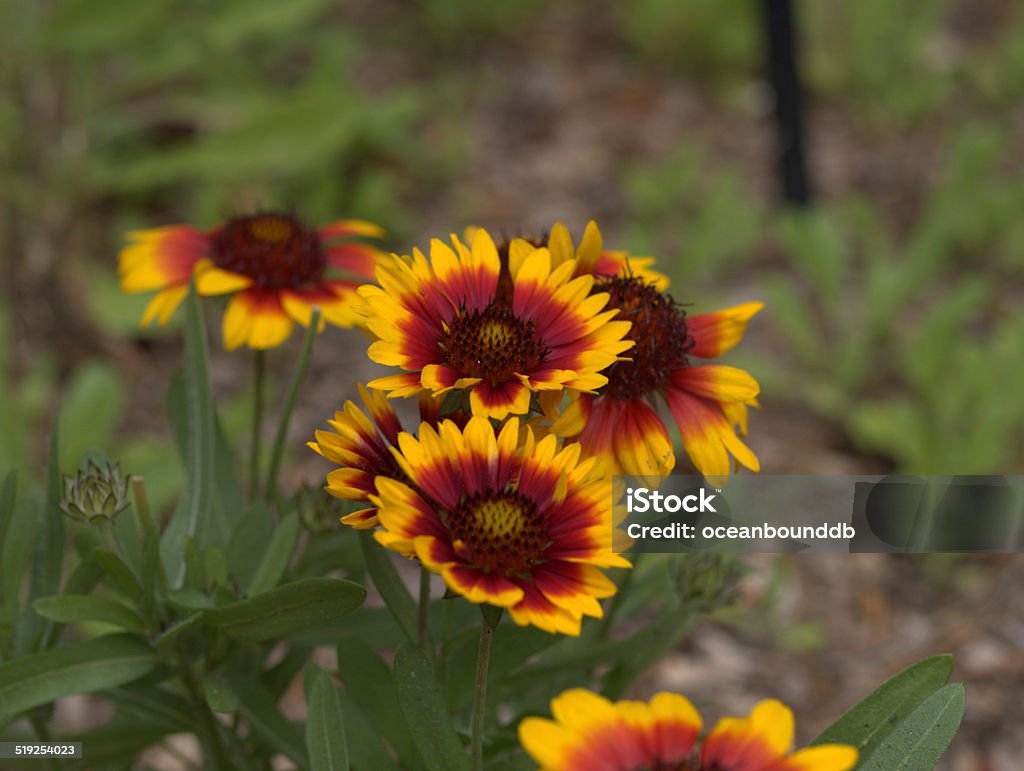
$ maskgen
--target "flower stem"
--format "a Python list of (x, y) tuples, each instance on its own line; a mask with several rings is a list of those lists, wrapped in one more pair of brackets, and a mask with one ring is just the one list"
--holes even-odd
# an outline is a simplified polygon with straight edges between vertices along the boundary
[(266, 356), (264, 350), (258, 349), (253, 352), (253, 399), (252, 430), (250, 460), (250, 499), (255, 500), (259, 493), (260, 473), (261, 437)]
[(226, 771), (235, 767), (223, 735), (221, 725), (207, 703), (201, 683), (184, 651), (179, 651), (178, 660), (178, 672), (194, 709), (197, 720), (197, 734), (209, 757), (212, 767), (218, 771)]
[(265, 499), (270, 500), (277, 494), (277, 476), (283, 456), (285, 439), (299, 389), (308, 371), (314, 342), (316, 338), (321, 319), (321, 311), (319, 307), (314, 306), (307, 328), (300, 357), (287, 393), (285, 403), (281, 412), (272, 448), (270, 464), (267, 474), (264, 492)]
[(471, 771), (483, 771), (483, 736), (486, 708), (486, 695), (488, 671), (494, 631), (500, 620), (502, 609), (497, 609), (490, 615), (485, 608), (483, 612), (483, 620), (479, 645), (471, 723)]
[(419, 646), (425, 651), (429, 653), (428, 642), (428, 632), (430, 597), (430, 572), (426, 567), (420, 566), (419, 599), (417, 625), (417, 638)]

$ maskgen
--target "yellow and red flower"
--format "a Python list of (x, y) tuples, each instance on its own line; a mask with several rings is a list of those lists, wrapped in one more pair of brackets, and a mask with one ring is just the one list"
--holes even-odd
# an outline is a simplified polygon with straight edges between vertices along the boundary
[(616, 312), (601, 312), (608, 300), (607, 293), (592, 293), (594, 279), (590, 274), (573, 278), (576, 266), (573, 260), (553, 268), (549, 249), (536, 247), (510, 267), (511, 291), (499, 297), (498, 284), (503, 272), (497, 248), (485, 230), (477, 229), (469, 248), (452, 235), (454, 249), (439, 240), (432, 241), (429, 260), (417, 249), (411, 258), (394, 255), (376, 266), (377, 286), (362, 286), (358, 292), (365, 301), (366, 327), (378, 338), (369, 348), (369, 357), (377, 363), (401, 368), (405, 372), (371, 381), (370, 386), (390, 391), (392, 396), (410, 395), (427, 389), (438, 396), (452, 390), (469, 390), (472, 414), (499, 419), (528, 412), (532, 392), (570, 388), (589, 393), (608, 382), (602, 372), (631, 344), (622, 340), (629, 323), (610, 321)]
[[(396, 446), (402, 429), (398, 416), (382, 392), (369, 390), (360, 384), (359, 389), (361, 399), (372, 417), (368, 417), (354, 402), (348, 400), (329, 422), (334, 431), (316, 430), (316, 441), (306, 443), (310, 448), (340, 467), (328, 473), (326, 490), (332, 495), (343, 500), (367, 502), (375, 490), (374, 483), (377, 476), (403, 480), (407, 479), (391, 453), (391, 448)], [(371, 506), (351, 513), (341, 518), (341, 522), (357, 529), (373, 529), (379, 525), (376, 508)]]
[(605, 250), (603, 243), (603, 238), (596, 223), (591, 220), (587, 224), (578, 246), (574, 246), (569, 230), (563, 223), (556, 221), (546, 239), (537, 240), (525, 239), (513, 239), (509, 245), (509, 258), (511, 263), (520, 262), (535, 246), (545, 246), (550, 250), (553, 269), (569, 261), (576, 261), (574, 275), (593, 275), (599, 277), (609, 277), (628, 275), (640, 277), (662, 290), (668, 287), (668, 278), (652, 268), (655, 258), (635, 256), (620, 250)]
[(383, 545), (408, 557), (417, 557), (426, 568), (442, 576), (447, 586), (473, 603), (486, 603), (506, 609), (515, 623), (578, 636), (583, 616), (601, 617), (600, 600), (615, 594), (616, 586), (599, 568), (630, 566), (628, 562), (612, 551), (611, 481), (594, 458), (581, 461), (579, 445), (560, 447), (553, 434), (537, 441), (529, 427), (521, 428), (518, 418), (510, 418), (498, 431), (487, 418), (475, 416), (462, 428), (445, 419), (436, 430), (427, 423), (421, 424), (417, 437), (404, 433), (398, 437), (399, 451), (393, 453), (408, 481), (378, 475), (375, 495), (370, 495), (382, 527), (374, 536)]
[[(381, 476), (408, 482), (408, 478), (397, 463), (392, 453), (398, 446), (398, 437), (402, 431), (401, 422), (384, 392), (366, 387), (359, 383), (358, 389), (369, 416), (349, 399), (328, 423), (334, 431), (316, 430), (315, 435), (316, 441), (306, 442), (308, 446), (323, 457), (341, 467), (328, 473), (326, 491), (339, 499), (369, 503), (370, 495), (374, 493), (376, 476)], [(351, 513), (341, 518), (341, 522), (354, 528), (368, 530), (379, 526), (376, 507), (371, 506)], [(420, 421), (436, 427), (440, 421), (441, 401), (425, 393), (420, 395), (419, 404)], [(464, 425), (469, 416), (459, 410), (445, 416), (459, 425)]]
[(519, 738), (525, 750), (546, 771), (642, 771), (649, 768), (664, 771), (847, 771), (855, 765), (859, 753), (848, 745), (822, 745), (789, 754), (793, 739), (793, 713), (779, 701), (769, 700), (759, 703), (747, 718), (723, 718), (708, 735), (698, 751), (697, 746), (703, 721), (691, 702), (681, 695), (661, 691), (648, 702), (625, 701), (613, 702), (587, 689), (571, 689), (551, 700), (552, 718), (528, 717), (519, 724)]
[(382, 252), (354, 238), (378, 238), (384, 233), (377, 225), (359, 220), (342, 220), (311, 230), (292, 214), (263, 213), (235, 218), (209, 230), (201, 230), (184, 224), (128, 233), (130, 244), (120, 252), (119, 267), (122, 289), (128, 292), (158, 291), (143, 314), (142, 323), (166, 323), (186, 294), (193, 275), (200, 295), (232, 294), (223, 319), (223, 341), (229, 351), (244, 344), (255, 349), (274, 348), (288, 338), (295, 323), (309, 325), (314, 305), (320, 307), (323, 320), (345, 328), (358, 323), (356, 287), (373, 277), (374, 266)]
[[(715, 358), (738, 344), (750, 318), (762, 307), (762, 303), (748, 303), (716, 312), (690, 316), (669, 295), (640, 276), (622, 275), (597, 281), (594, 290), (611, 296), (607, 307), (619, 310), (617, 319), (632, 322), (627, 337), (635, 343), (626, 360), (617, 361), (605, 372), (609, 382), (596, 394), (578, 394), (555, 420), (552, 430), (558, 435), (578, 440), (586, 453), (601, 456), (612, 473), (663, 475), (674, 469), (675, 459), (667, 427), (655, 409), (660, 399), (666, 401), (681, 435), (684, 447), (697, 470), (708, 477), (723, 478), (731, 471), (730, 455), (747, 468), (759, 470), (758, 460), (737, 434), (736, 427), (745, 434), (747, 405), (755, 405), (760, 386), (746, 371), (730, 366), (691, 363), (691, 357)], [(554, 403), (547, 402), (548, 411), (554, 415)]]
[(846, 771), (856, 764), (859, 754), (853, 746), (839, 744), (825, 744), (803, 749), (791, 754), (794, 735), (794, 718), (791, 710), (778, 700), (766, 700), (757, 704), (747, 718), (727, 717), (720, 720), (704, 740), (700, 753), (700, 769), (719, 769), (723, 771)]

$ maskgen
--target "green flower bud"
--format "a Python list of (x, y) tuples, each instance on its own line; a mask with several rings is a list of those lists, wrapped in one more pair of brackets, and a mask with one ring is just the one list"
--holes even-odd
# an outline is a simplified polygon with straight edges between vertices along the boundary
[(335, 531), (339, 528), (338, 519), (343, 513), (341, 501), (327, 493), (322, 486), (312, 487), (305, 484), (298, 493), (297, 506), (300, 521), (307, 532), (318, 533)]
[(738, 597), (738, 581), (746, 571), (743, 565), (731, 554), (687, 554), (677, 556), (673, 564), (677, 590), (683, 602), (698, 610), (705, 612), (732, 604)]
[(61, 510), (72, 519), (93, 523), (110, 522), (131, 504), (128, 494), (129, 478), (122, 473), (119, 464), (106, 463), (103, 467), (90, 460), (87, 469), (79, 470), (76, 475), (63, 475), (63, 496), (59, 505)]

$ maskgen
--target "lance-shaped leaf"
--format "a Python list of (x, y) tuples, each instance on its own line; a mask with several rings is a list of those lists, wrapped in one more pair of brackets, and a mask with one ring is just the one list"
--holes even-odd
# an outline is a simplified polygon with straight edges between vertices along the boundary
[(880, 686), (876, 691), (849, 710), (837, 721), (814, 740), (811, 744), (840, 743), (853, 745), (860, 751), (862, 759), (870, 756), (894, 729), (927, 698), (947, 683), (952, 671), (952, 657), (948, 655), (937, 655), (922, 660), (894, 676)]
[(64, 623), (72, 623), (92, 621), (99, 621), (118, 626), (125, 630), (140, 633), (144, 631), (143, 623), (137, 614), (130, 608), (110, 598), (88, 595), (61, 595), (37, 599), (33, 604), (37, 613), (48, 620)]
[(437, 681), (433, 666), (423, 651), (415, 646), (402, 645), (396, 653), (394, 664), (394, 674), (399, 703), (425, 766), (432, 771), (458, 771), (469, 768), (469, 759), (453, 727), (443, 695)]
[(931, 771), (951, 742), (960, 724), (965, 707), (965, 690), (962, 684), (954, 683), (941, 688), (929, 697), (889, 734), (879, 747), (857, 766), (862, 771)]
[(142, 676), (155, 667), (158, 661), (150, 647), (137, 637), (119, 634), (95, 638), (73, 645), (27, 655), (0, 665), (0, 726), (5, 725), (21, 712), (67, 695), (85, 693), (120, 686)]
[(349, 762), (343, 714), (340, 695), (329, 675), (317, 667), (312, 673), (306, 730), (306, 743), (312, 771), (348, 771)]
[(216, 627), (233, 637), (257, 641), (277, 638), (299, 629), (312, 626), (345, 615), (360, 606), (365, 599), (366, 591), (362, 586), (349, 581), (321, 578), (293, 582), (242, 601), (204, 611), (203, 622)]

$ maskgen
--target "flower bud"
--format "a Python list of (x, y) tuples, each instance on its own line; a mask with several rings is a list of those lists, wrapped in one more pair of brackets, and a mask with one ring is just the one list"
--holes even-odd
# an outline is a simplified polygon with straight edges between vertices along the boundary
[(129, 506), (130, 501), (128, 493), (129, 478), (122, 473), (119, 464), (107, 463), (101, 466), (90, 460), (87, 468), (78, 471), (76, 475), (63, 475), (63, 495), (59, 507), (67, 515), (73, 519), (93, 523), (109, 522)]
[(673, 564), (673, 569), (680, 598), (685, 604), (704, 612), (732, 604), (738, 597), (738, 582), (745, 571), (743, 565), (731, 554), (687, 554), (677, 556)]

